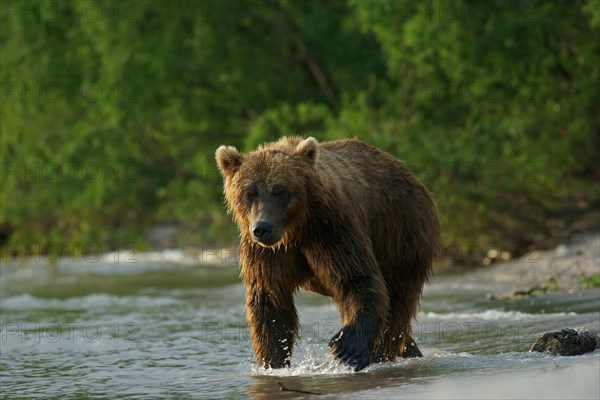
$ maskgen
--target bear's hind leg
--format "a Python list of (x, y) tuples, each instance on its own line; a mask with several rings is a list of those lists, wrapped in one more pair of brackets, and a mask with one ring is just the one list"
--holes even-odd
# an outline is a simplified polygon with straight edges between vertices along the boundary
[(373, 353), (372, 362), (383, 362), (394, 361), (398, 355), (407, 358), (423, 356), (412, 336), (411, 322), (415, 313), (416, 306), (403, 303), (400, 295), (394, 295), (390, 300), (390, 310), (387, 323), (383, 333)]
[(372, 362), (377, 363), (392, 361), (395, 361), (396, 357), (398, 356), (406, 358), (422, 357), (422, 354), (410, 332), (410, 327), (407, 331), (400, 328), (388, 325), (373, 353)]
[(406, 337), (406, 339), (402, 353), (400, 355), (404, 358), (409, 358), (422, 357), (423, 355), (419, 348), (418, 347), (412, 335), (408, 334)]

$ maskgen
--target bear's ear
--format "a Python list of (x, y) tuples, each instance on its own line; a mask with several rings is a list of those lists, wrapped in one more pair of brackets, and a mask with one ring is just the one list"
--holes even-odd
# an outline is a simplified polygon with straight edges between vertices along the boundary
[(317, 157), (319, 145), (319, 143), (314, 137), (309, 137), (298, 144), (294, 152), (294, 156), (299, 156), (313, 164)]
[(216, 151), (215, 155), (218, 166), (223, 176), (228, 177), (232, 177), (237, 171), (241, 165), (244, 157), (235, 147), (231, 146), (227, 146), (221, 145)]

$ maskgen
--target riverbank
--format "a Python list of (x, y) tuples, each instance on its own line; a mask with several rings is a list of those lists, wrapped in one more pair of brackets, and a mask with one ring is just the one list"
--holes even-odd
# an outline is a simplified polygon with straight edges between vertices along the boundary
[[(521, 292), (558, 290), (572, 292), (591, 287), (597, 287), (600, 279), (600, 231), (589, 231), (574, 235), (562, 244), (550, 249), (532, 251), (519, 258), (500, 262), (487, 266), (461, 271), (451, 266), (442, 270), (434, 270), (433, 279), (440, 276), (460, 276), (460, 280), (466, 284), (476, 284), (483, 281), (487, 285), (495, 285), (501, 290)], [(102, 254), (85, 255), (81, 257), (75, 257), (70, 254), (57, 257), (39, 255), (6, 260), (2, 258), (2, 264), (73, 266), (94, 264), (98, 266), (110, 265), (114, 268), (132, 266), (139, 264), (162, 264), (188, 266), (208, 265), (213, 266), (236, 266), (239, 261), (239, 251), (235, 245), (224, 245), (216, 243), (207, 243), (198, 248), (171, 248), (140, 252), (135, 247)]]
[(575, 235), (565, 242), (552, 249), (532, 251), (519, 258), (476, 269), (466, 273), (460, 280), (470, 284), (484, 282), (488, 285), (494, 285), (504, 289), (517, 292), (537, 291), (553, 291), (558, 290), (571, 293), (594, 286), (600, 274), (600, 231), (582, 233)]
[[(600, 231), (589, 231), (576, 234), (562, 244), (550, 249), (532, 251), (518, 258), (461, 272), (449, 268), (442, 272), (443, 275), (460, 275), (463, 282), (473, 284), (484, 282), (488, 285), (495, 285), (500, 289), (521, 292), (563, 291), (572, 293), (584, 289), (597, 286), (600, 275)], [(204, 264), (233, 266), (239, 262), (239, 253), (237, 247), (233, 245), (226, 246), (214, 244), (205, 244), (202, 248), (182, 249), (169, 249), (133, 254), (130, 258), (143, 263), (164, 263), (190, 265)], [(103, 255), (101, 262), (125, 261), (118, 252)]]

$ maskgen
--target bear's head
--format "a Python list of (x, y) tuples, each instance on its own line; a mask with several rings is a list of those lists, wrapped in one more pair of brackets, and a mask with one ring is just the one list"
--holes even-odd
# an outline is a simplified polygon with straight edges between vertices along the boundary
[(294, 232), (305, 220), (307, 213), (309, 200), (307, 190), (310, 185), (318, 154), (319, 144), (317, 140), (311, 137), (304, 140), (297, 138), (283, 138), (277, 142), (261, 146), (257, 150), (247, 154), (240, 153), (234, 146), (220, 146), (216, 152), (216, 158), (219, 169), (224, 178), (224, 191), (229, 211), (234, 215), (243, 236), (247, 234), (254, 242), (266, 247), (274, 247), (290, 244), (290, 239), (298, 236)]

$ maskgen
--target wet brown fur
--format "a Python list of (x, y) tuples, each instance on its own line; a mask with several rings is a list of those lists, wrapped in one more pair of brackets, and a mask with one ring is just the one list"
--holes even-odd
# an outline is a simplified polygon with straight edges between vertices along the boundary
[[(401, 162), (385, 152), (354, 139), (319, 143), (313, 138), (305, 139), (290, 137), (258, 147), (256, 151), (242, 156), (234, 147), (221, 146), (216, 153), (217, 162), (225, 180), (224, 191), (228, 208), (240, 227), (241, 245), (241, 275), (246, 285), (246, 313), (257, 359), (262, 366), (275, 368), (288, 365), (298, 330), (298, 319), (292, 296), (299, 287), (332, 297), (339, 306), (343, 327), (330, 343), (333, 353), (344, 362), (358, 370), (372, 362), (394, 360), (396, 356), (419, 356), (420, 352), (411, 337), (411, 321), (415, 317), (423, 286), (428, 278), (440, 245), (440, 229), (436, 208), (428, 190)], [(272, 247), (265, 247), (253, 241), (250, 231), (251, 210), (243, 195), (246, 186), (261, 179), (268, 188), (282, 183), (291, 189), (292, 197), (285, 210), (285, 229), (282, 239)]]

